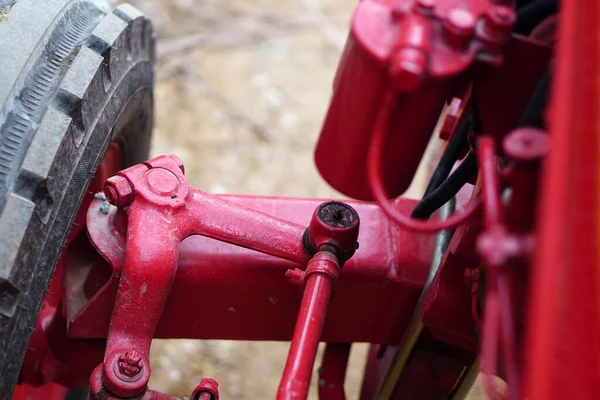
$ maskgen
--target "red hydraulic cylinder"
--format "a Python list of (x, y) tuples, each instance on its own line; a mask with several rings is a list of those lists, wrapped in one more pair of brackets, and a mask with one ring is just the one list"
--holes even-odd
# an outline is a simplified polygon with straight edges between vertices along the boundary
[(313, 367), (326, 316), (334, 281), (339, 277), (339, 267), (337, 259), (334, 255), (328, 252), (319, 252), (310, 260), (306, 273), (306, 286), (291, 344), (288, 357), (278, 392), (277, 399), (282, 400), (303, 399), (307, 398)]
[[(372, 130), (388, 87), (393, 85), (399, 88), (397, 103), (390, 126), (389, 142), (383, 158), (383, 181), (388, 193), (393, 197), (398, 196), (408, 188), (444, 105), (448, 91), (446, 82), (428, 83), (417, 91), (426, 68), (426, 52), (429, 48), (429, 25), (426, 19), (417, 15), (405, 15), (403, 23), (404, 30), (398, 35), (397, 22), (390, 17), (391, 10), (382, 4), (372, 1), (363, 1), (357, 8), (344, 54), (337, 73), (334, 92), (315, 152), (315, 162), (323, 178), (333, 187), (346, 195), (363, 200), (372, 200), (365, 168), (368, 145)], [(405, 73), (395, 66), (409, 64), (412, 73)], [(398, 47), (408, 47), (394, 56), (392, 49)]]
[(403, 193), (409, 186), (445, 104), (451, 97), (464, 95), (466, 82), (463, 73), (469, 69), (478, 54), (485, 54), (481, 61), (497, 65), (502, 61), (501, 47), (508, 40), (515, 17), (514, 10), (487, 0), (473, 1), (466, 7), (455, 2), (399, 0), (362, 0), (357, 6), (352, 19), (351, 30), (338, 68), (331, 101), (315, 152), (315, 163), (324, 179), (337, 190), (348, 196), (362, 200), (372, 200), (366, 172), (367, 152), (376, 121), (388, 90), (393, 89), (395, 106), (391, 113), (382, 160), (382, 182), (388, 196), (395, 197)]

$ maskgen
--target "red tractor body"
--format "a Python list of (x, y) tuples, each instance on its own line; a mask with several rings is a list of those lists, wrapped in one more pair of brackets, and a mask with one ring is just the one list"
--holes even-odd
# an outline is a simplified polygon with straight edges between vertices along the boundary
[[(592, 398), (600, 392), (598, 272), (599, 225), (599, 40), (598, 2), (563, 1), (555, 50), (553, 32), (544, 18), (528, 36), (511, 33), (519, 15), (509, 2), (481, 0), (413, 1), (364, 0), (358, 4), (333, 88), (333, 95), (314, 157), (323, 178), (341, 193), (362, 201), (341, 202), (312, 199), (211, 195), (188, 185), (179, 158), (162, 156), (119, 172), (118, 146), (111, 146), (76, 219), (81, 227), (73, 231), (59, 264), (33, 334), (14, 399), (59, 399), (63, 387), (91, 386), (91, 399), (177, 399), (149, 389), (149, 351), (152, 338), (176, 338), (292, 341), (277, 399), (305, 399), (308, 391), (319, 342), (328, 342), (320, 368), (320, 399), (345, 399), (343, 384), (351, 342), (371, 342), (361, 399), (463, 399), (481, 367), (489, 393), (495, 398), (528, 399)], [(408, 188), (437, 123), (437, 134), (449, 141), (448, 152), (465, 123), (469, 128), (463, 144), (457, 151), (455, 172), (420, 202), (397, 197)], [(449, 197), (423, 217), (416, 214), (425, 205), (446, 197), (452, 180), (469, 168), (471, 173)], [(191, 399), (218, 399), (218, 383), (202, 378)], [(534, 112), (538, 93), (548, 71), (552, 72), (548, 107)], [(500, 376), (509, 384), (502, 394), (489, 377)], [(534, 113), (544, 126), (522, 122)]]

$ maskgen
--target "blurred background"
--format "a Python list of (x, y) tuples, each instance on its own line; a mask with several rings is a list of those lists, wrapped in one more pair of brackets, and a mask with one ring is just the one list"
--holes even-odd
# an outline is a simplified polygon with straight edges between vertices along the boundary
[[(205, 191), (218, 193), (330, 198), (340, 196), (321, 179), (313, 163), (313, 151), (329, 101), (333, 76), (344, 44), (355, 0), (128, 0), (152, 19), (157, 38), (157, 61), (155, 89), (155, 124), (151, 156), (176, 153), (184, 162), (189, 183)], [(176, 396), (188, 396), (201, 377), (213, 377), (220, 382), (221, 399), (274, 399), (290, 343), (175, 340), (154, 340), (151, 357), (153, 372), (150, 387)], [(366, 343), (353, 346), (345, 387), (349, 399), (358, 399), (367, 347)], [(312, 380), (311, 399), (316, 399), (317, 375)]]

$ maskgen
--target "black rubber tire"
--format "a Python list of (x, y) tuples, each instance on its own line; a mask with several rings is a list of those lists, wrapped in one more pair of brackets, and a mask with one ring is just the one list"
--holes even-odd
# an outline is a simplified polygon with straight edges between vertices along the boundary
[(147, 160), (152, 125), (153, 103), (152, 91), (153, 79), (154, 37), (150, 21), (131, 5), (122, 5), (112, 11), (104, 0), (0, 0), (0, 355), (0, 399), (9, 399), (16, 383), (39, 308), (79, 206), (87, 192), (87, 187), (109, 144), (114, 141), (119, 143), (122, 165), (127, 166)]

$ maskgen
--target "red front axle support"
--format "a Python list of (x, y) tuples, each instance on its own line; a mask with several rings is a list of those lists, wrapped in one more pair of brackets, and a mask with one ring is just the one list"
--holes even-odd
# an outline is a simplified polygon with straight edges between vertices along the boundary
[[(146, 390), (150, 376), (149, 357), (150, 345), (170, 291), (177, 269), (179, 246), (182, 240), (191, 235), (202, 235), (288, 260), (301, 265), (309, 264), (305, 272), (300, 270), (290, 271), (290, 275), (300, 276), (296, 283), (307, 283), (278, 399), (306, 398), (317, 349), (321, 336), (334, 281), (338, 278), (341, 264), (353, 255), (357, 247), (359, 223), (358, 213), (348, 205), (338, 202), (325, 203), (318, 207), (307, 229), (295, 224), (229, 202), (188, 186), (183, 174), (183, 164), (175, 157), (162, 156), (123, 171), (107, 181), (104, 190), (107, 201), (122, 208), (114, 214), (114, 226), (123, 234), (126, 221), (125, 257), (107, 338), (107, 345), (103, 362), (92, 374), (92, 399), (142, 397), (146, 399), (174, 399), (170, 396)], [(218, 398), (218, 392), (215, 388), (198, 387), (191, 399)], [(111, 243), (93, 242), (99, 252), (105, 256), (111, 252)]]

